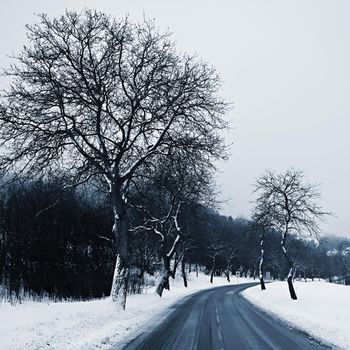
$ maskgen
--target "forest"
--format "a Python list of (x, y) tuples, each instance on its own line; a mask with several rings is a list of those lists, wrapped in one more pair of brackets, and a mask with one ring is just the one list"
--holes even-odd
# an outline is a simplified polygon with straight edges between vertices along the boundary
[[(2, 191), (0, 201), (1, 238), (0, 257), (1, 298), (5, 299), (30, 297), (37, 300), (47, 297), (56, 300), (84, 300), (109, 296), (113, 275), (115, 254), (112, 242), (109, 206), (105, 199), (98, 196), (92, 188), (67, 192), (55, 206), (49, 207), (62, 192), (62, 183), (58, 179), (46, 182), (41, 181), (12, 184)], [(226, 276), (234, 279), (237, 270), (240, 274), (258, 278), (259, 250), (259, 234), (247, 219), (222, 216), (218, 211), (202, 206), (194, 206), (180, 212), (179, 225), (184, 228), (184, 237), (171, 262), (171, 278), (175, 278), (175, 272), (184, 276), (189, 272), (201, 270), (208, 274), (208, 281), (212, 276)], [(344, 279), (349, 285), (349, 239), (324, 236), (319, 242), (299, 240), (293, 237), (288, 243), (290, 254), (295, 262), (296, 269), (295, 278), (308, 279), (324, 278), (334, 282)], [(128, 293), (142, 293), (149, 285), (156, 282), (163, 263), (162, 244), (160, 237), (152, 231), (139, 230), (131, 235), (131, 245), (133, 252)], [(284, 279), (289, 270), (280, 248), (280, 235), (276, 232), (270, 232), (265, 244), (265, 271), (269, 271), (272, 279)], [(167, 246), (171, 245), (173, 237), (168, 237)]]

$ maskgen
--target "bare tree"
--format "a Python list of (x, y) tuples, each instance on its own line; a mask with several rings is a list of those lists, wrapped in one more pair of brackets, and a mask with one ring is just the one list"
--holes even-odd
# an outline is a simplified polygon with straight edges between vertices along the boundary
[(160, 244), (161, 256), (163, 261), (163, 265), (161, 273), (161, 279), (156, 291), (161, 297), (164, 289), (170, 290), (169, 278), (172, 276), (171, 266), (171, 262), (176, 252), (179, 245), (182, 234), (178, 221), (179, 214), (181, 206), (180, 202), (174, 207), (173, 203), (171, 203), (168, 211), (165, 216), (161, 217), (157, 216), (150, 216), (143, 226), (136, 227), (135, 230), (143, 229), (144, 230), (150, 230), (160, 237)]
[(271, 171), (266, 171), (266, 173), (257, 179), (255, 186), (255, 191), (258, 195), (255, 216), (271, 227), (281, 233), (281, 247), (289, 269), (287, 280), (291, 298), (296, 301), (297, 297), (293, 286), (294, 262), (290, 257), (287, 250), (286, 243), (287, 238), (291, 235), (297, 235), (304, 238), (306, 233), (308, 237), (318, 238), (320, 232), (319, 221), (324, 219), (325, 215), (330, 214), (323, 211), (317, 202), (320, 196), (318, 186), (308, 183), (305, 179), (304, 173), (298, 170), (290, 169), (283, 173), (277, 174)]
[(225, 147), (218, 131), (227, 127), (222, 117), (228, 106), (217, 94), (220, 84), (219, 77), (212, 67), (191, 57), (178, 55), (169, 34), (160, 34), (151, 22), (132, 24), (127, 19), (119, 20), (96, 11), (86, 10), (80, 13), (68, 12), (58, 18), (51, 19), (41, 14), (39, 23), (26, 26), (29, 43), (16, 58), (17, 62), (6, 71), (5, 75), (12, 78), (12, 85), (1, 95), (0, 110), (1, 170), (35, 178), (65, 171), (70, 174), (67, 188), (93, 180), (109, 191), (113, 216), (113, 236), (117, 250), (116, 264), (111, 293), (111, 298), (125, 308), (129, 268), (128, 221), (128, 186), (131, 180), (141, 175), (142, 165), (161, 155), (167, 158), (174, 148), (180, 149), (186, 154), (194, 154), (210, 163), (213, 159), (225, 157)]
[[(187, 210), (191, 205), (197, 205), (202, 202), (208, 201), (212, 196), (212, 189), (213, 185), (211, 169), (207, 167), (206, 162), (196, 157), (186, 157), (182, 152), (178, 153), (174, 152), (167, 160), (161, 159), (156, 159), (144, 172), (142, 188), (140, 183), (136, 185), (135, 191), (137, 195), (142, 197), (142, 199), (136, 198), (131, 200), (131, 205), (145, 217), (144, 224), (131, 228), (134, 232), (147, 230), (155, 233), (159, 238), (160, 252), (163, 262), (161, 279), (156, 291), (161, 297), (164, 289), (170, 290), (169, 279), (171, 276), (175, 276), (175, 271), (179, 262), (183, 261), (182, 267), (184, 270), (184, 262), (183, 257), (186, 246), (186, 241), (184, 240), (186, 233), (184, 228), (180, 221), (182, 212)], [(171, 268), (171, 263), (174, 258), (173, 271)], [(187, 284), (186, 278), (183, 274), (184, 284)]]

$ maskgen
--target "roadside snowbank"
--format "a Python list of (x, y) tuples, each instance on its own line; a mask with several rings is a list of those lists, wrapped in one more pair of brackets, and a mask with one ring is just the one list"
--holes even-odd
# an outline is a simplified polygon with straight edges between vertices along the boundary
[[(0, 350), (47, 349), (68, 350), (108, 349), (113, 345), (123, 343), (127, 337), (149, 325), (155, 317), (165, 311), (170, 305), (183, 297), (199, 290), (228, 284), (225, 278), (215, 278), (212, 286), (209, 281), (209, 277), (201, 273), (198, 278), (193, 275), (189, 275), (189, 288), (183, 287), (181, 279), (171, 280), (171, 292), (165, 291), (162, 298), (150, 291), (146, 294), (129, 296), (127, 300), (127, 310), (119, 311), (109, 299), (83, 302), (62, 302), (58, 303), (25, 301), (25, 303), (13, 306), (7, 303), (0, 303)], [(232, 277), (232, 284), (238, 283), (236, 277)], [(238, 279), (240, 283), (251, 281), (244, 279)]]
[(273, 314), (278, 317), (285, 320), (292, 325), (309, 333), (314, 337), (342, 348), (350, 350), (350, 287), (324, 282), (295, 282), (295, 287), (298, 300), (294, 301), (290, 299), (288, 289), (287, 282), (274, 282), (267, 284), (266, 291), (261, 291), (259, 286), (253, 287), (243, 291), (242, 295), (250, 301), (266, 311)]

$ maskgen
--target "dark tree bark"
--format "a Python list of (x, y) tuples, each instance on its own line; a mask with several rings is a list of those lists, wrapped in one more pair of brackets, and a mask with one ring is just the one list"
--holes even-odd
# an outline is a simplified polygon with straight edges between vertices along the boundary
[(214, 255), (212, 258), (212, 266), (210, 278), (210, 282), (212, 285), (214, 276), (216, 264), (215, 263), (216, 258)]
[(188, 285), (187, 280), (185, 265), (185, 261), (183, 256), (181, 263), (181, 270), (184, 286), (187, 288)]
[(176, 252), (173, 266), (171, 273), (171, 277), (174, 279), (175, 279), (176, 273), (177, 268), (180, 262), (182, 261), (183, 257), (183, 253)]
[(281, 245), (283, 252), (284, 255), (289, 267), (289, 272), (287, 278), (288, 287), (291, 299), (293, 300), (297, 300), (297, 296), (293, 285), (293, 276), (294, 266), (293, 261), (289, 258), (286, 247), (285, 246), (285, 242), (286, 236), (284, 236), (281, 242)]
[(297, 298), (294, 288), (292, 278), (292, 276), (290, 276), (291, 271), (288, 275), (287, 279), (288, 285), (289, 290), (290, 294), (292, 300), (297, 300)]

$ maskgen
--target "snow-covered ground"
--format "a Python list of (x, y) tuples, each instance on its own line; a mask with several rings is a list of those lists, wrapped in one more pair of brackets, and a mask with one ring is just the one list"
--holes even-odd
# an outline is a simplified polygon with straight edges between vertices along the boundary
[[(107, 349), (116, 344), (120, 347), (124, 344), (126, 340), (151, 323), (159, 321), (162, 317), (166, 317), (167, 307), (185, 296), (202, 289), (228, 284), (225, 278), (215, 278), (213, 286), (209, 282), (209, 277), (201, 273), (198, 278), (193, 275), (189, 275), (189, 288), (183, 287), (181, 278), (171, 281), (170, 292), (165, 291), (162, 299), (150, 289), (147, 294), (129, 296), (127, 300), (127, 310), (119, 311), (109, 299), (83, 302), (62, 302), (58, 303), (25, 301), (27, 302), (13, 306), (7, 303), (0, 303), (0, 350), (15, 350), (49, 349), (72, 350)], [(231, 285), (237, 283), (237, 277), (232, 277)], [(239, 283), (249, 282), (251, 280), (239, 279)]]
[(259, 286), (253, 287), (246, 290), (242, 293), (244, 297), (264, 310), (280, 318), (285, 320), (290, 324), (298, 328), (306, 331), (314, 337), (342, 348), (346, 349), (350, 349), (350, 287), (324, 282), (295, 282), (295, 289), (299, 300), (294, 301), (290, 299), (288, 289), (287, 282), (274, 282), (267, 284), (265, 291), (261, 291)]

